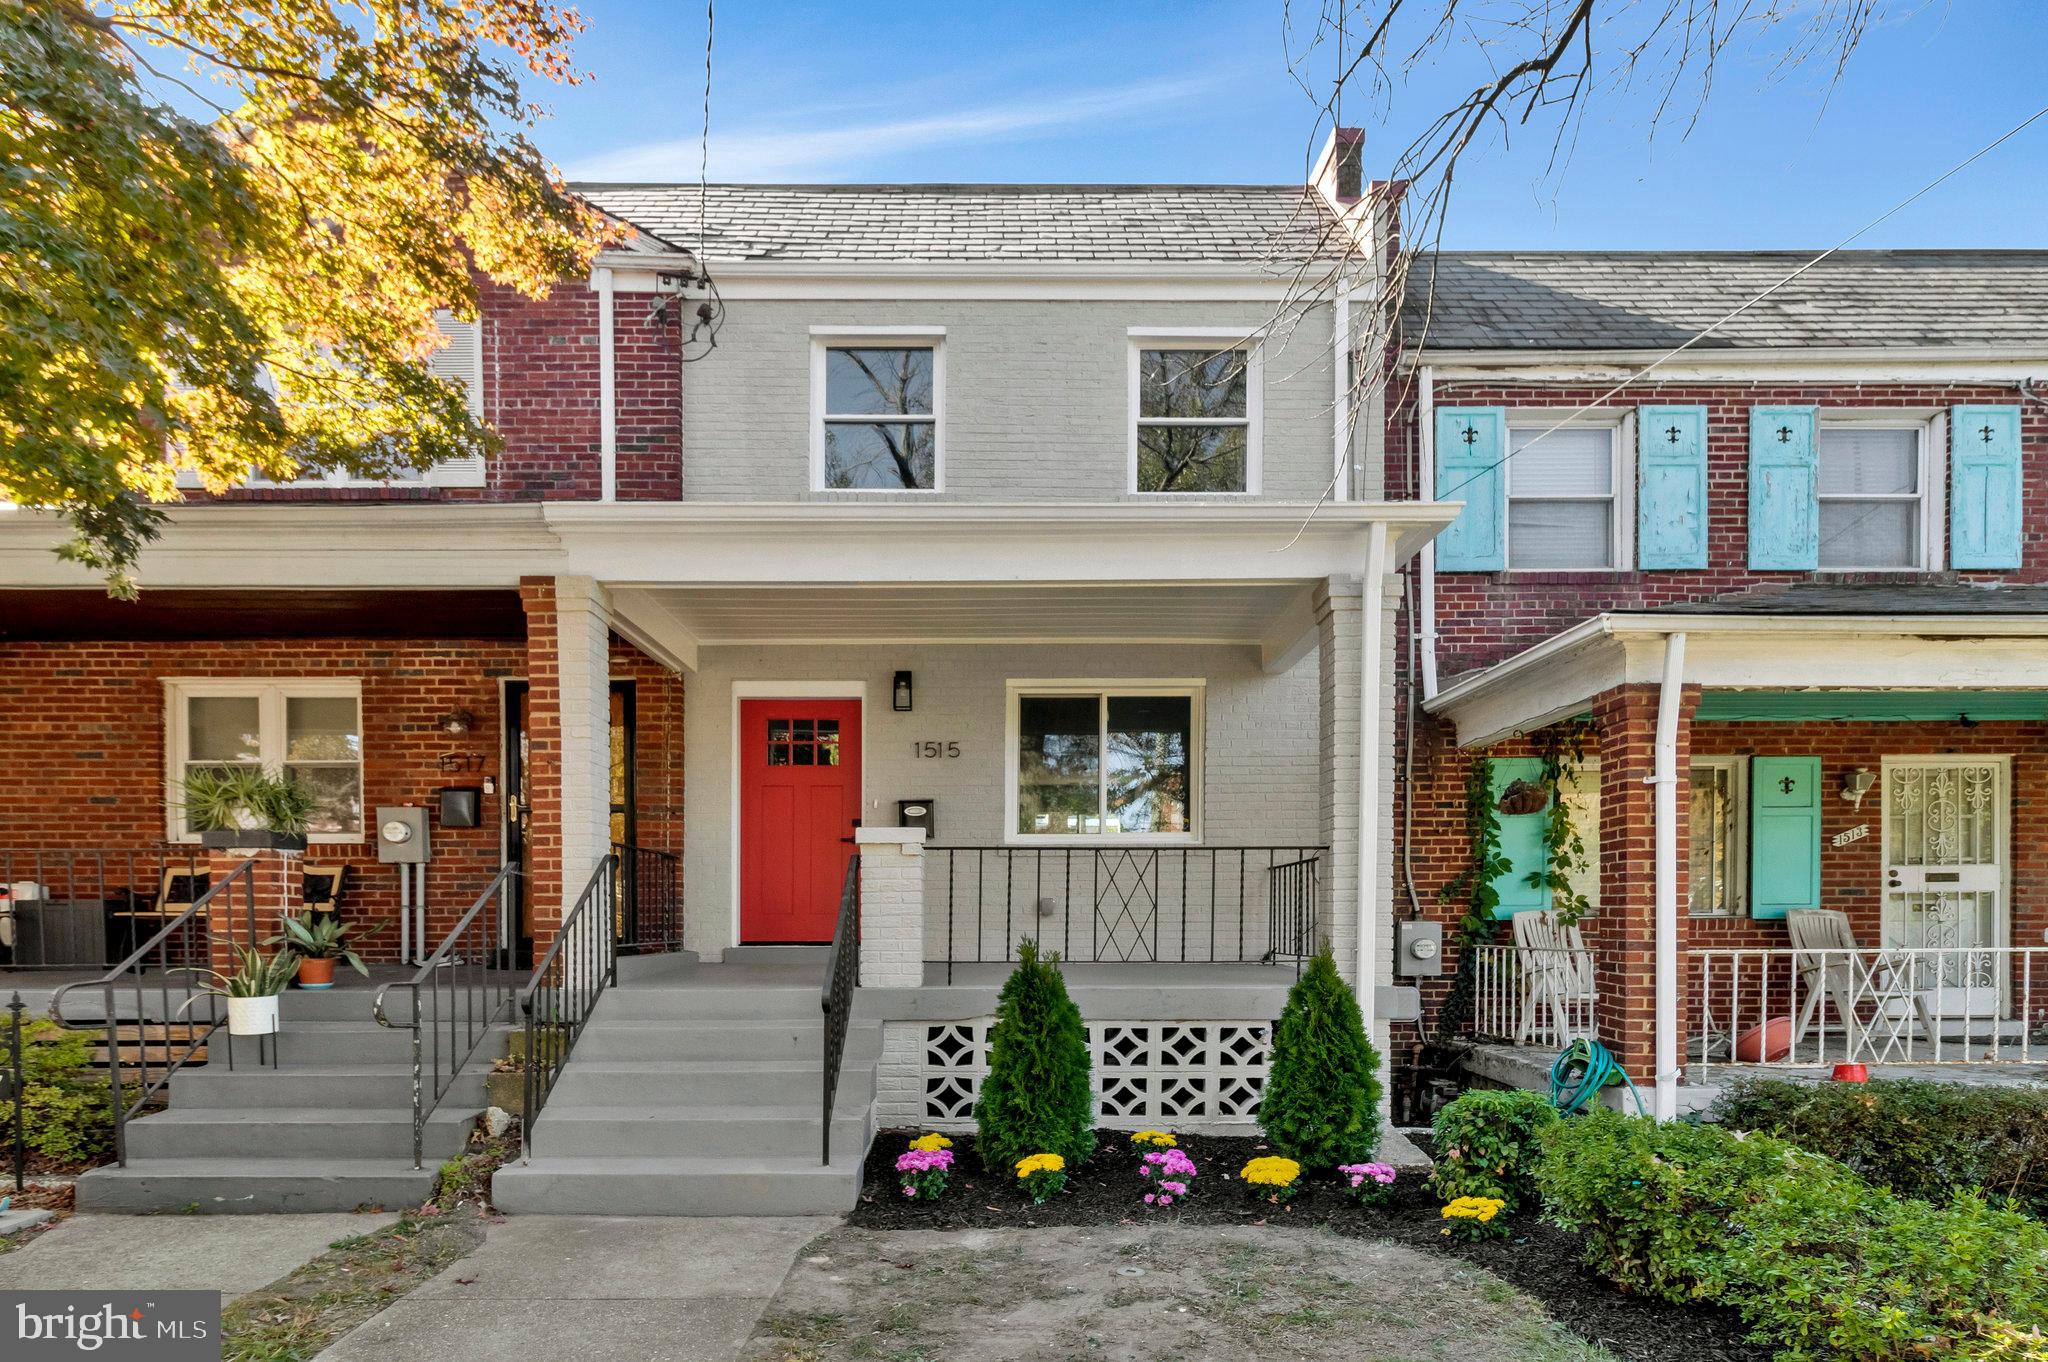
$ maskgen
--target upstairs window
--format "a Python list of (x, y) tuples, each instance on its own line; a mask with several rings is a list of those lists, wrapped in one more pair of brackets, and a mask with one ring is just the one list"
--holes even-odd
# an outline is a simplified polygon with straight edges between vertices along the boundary
[(912, 343), (878, 337), (819, 342), (814, 357), (814, 390), (818, 416), (814, 430), (814, 489), (838, 491), (931, 491), (939, 488), (939, 402), (942, 354), (936, 338)]
[(1244, 493), (1257, 491), (1259, 372), (1256, 348), (1245, 340), (1190, 339), (1169, 341), (1145, 336), (1134, 332), (1132, 363), (1133, 413), (1133, 491), (1140, 493)]
[(1618, 490), (1623, 483), (1619, 467), (1620, 432), (1612, 426), (1550, 428), (1550, 424), (1510, 424), (1507, 469), (1507, 562), (1510, 569), (1610, 569), (1623, 566), (1621, 542), (1624, 518), (1618, 511)]
[(1822, 423), (1817, 432), (1818, 567), (1823, 570), (1918, 569), (1926, 562), (1925, 423), (1882, 425), (1859, 423)]

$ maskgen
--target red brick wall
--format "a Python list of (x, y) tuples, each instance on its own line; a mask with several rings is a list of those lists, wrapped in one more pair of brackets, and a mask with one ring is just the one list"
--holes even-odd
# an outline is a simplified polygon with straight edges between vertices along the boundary
[[(1815, 573), (1750, 571), (1747, 564), (1748, 412), (1753, 405), (1804, 404), (1849, 408), (1941, 408), (1973, 402), (2021, 404), (2024, 448), (2037, 454), (2048, 449), (2048, 408), (2023, 400), (2015, 387), (1979, 384), (1856, 385), (1640, 383), (1606, 405), (1619, 410), (1650, 403), (1702, 404), (1708, 408), (1709, 566), (1702, 570), (1590, 572), (1437, 573), (1438, 670), (1444, 681), (1507, 658), (1579, 621), (1607, 610), (1655, 608), (1771, 584), (1810, 580)], [(1435, 387), (1438, 407), (1482, 405), (1560, 409), (1560, 416), (1600, 396), (1605, 387), (1541, 387), (1524, 384), (1456, 382)], [(1965, 572), (1962, 579), (2048, 580), (2048, 456), (2029, 460), (2024, 521), (2024, 569), (2014, 572)], [(1411, 389), (1396, 388), (1388, 419), (1388, 495), (1409, 498), (1415, 493), (1416, 410)], [(1878, 579), (1900, 580), (1893, 572)]]
[[(429, 879), (429, 932), (444, 933), (486, 884), (499, 863), (502, 805), (498, 796), (485, 796), (481, 827), (457, 830), (439, 826), (436, 791), (446, 785), (477, 785), (498, 777), (502, 749), (499, 680), (520, 675), (525, 661), (519, 644), (492, 641), (400, 642), (336, 639), (169, 643), (13, 643), (0, 648), (0, 770), (0, 851), (45, 848), (148, 850), (165, 840), (163, 685), (165, 677), (269, 678), (346, 677), (361, 679), (366, 821), (378, 805), (425, 804), (435, 809)], [(350, 863), (352, 882), (342, 911), (350, 919), (394, 924), (364, 944), (371, 959), (397, 959), (396, 870), (377, 864), (372, 840), (313, 847), (308, 859)], [(435, 718), (460, 707), (477, 719), (472, 732), (454, 739), (436, 729)], [(473, 753), (480, 759), (460, 774), (442, 771), (439, 758), (449, 752)]]
[[(489, 462), (485, 488), (271, 488), (233, 492), (223, 499), (237, 501), (455, 501), (596, 500), (600, 493), (601, 425), (597, 294), (585, 281), (564, 282), (543, 299), (531, 300), (504, 286), (482, 283), (485, 419), (503, 436), (504, 449)], [(647, 293), (617, 293), (614, 302), (618, 498), (622, 500), (672, 500), (681, 497), (681, 372), (677, 310), (654, 320), (655, 296)]]

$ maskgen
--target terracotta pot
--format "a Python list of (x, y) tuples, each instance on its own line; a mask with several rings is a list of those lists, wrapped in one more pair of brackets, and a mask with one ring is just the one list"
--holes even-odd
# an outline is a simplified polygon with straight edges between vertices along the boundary
[(1736, 1042), (1735, 1054), (1738, 1061), (1748, 1063), (1770, 1063), (1783, 1059), (1791, 1052), (1794, 1023), (1792, 1017), (1775, 1017), (1744, 1032)]
[(1850, 1083), (1864, 1083), (1868, 1081), (1868, 1073), (1866, 1065), (1859, 1063), (1837, 1063), (1832, 1070), (1832, 1078), (1836, 1081)]
[(331, 958), (324, 959), (304, 958), (299, 963), (297, 975), (298, 986), (302, 989), (316, 990), (330, 988), (333, 984), (336, 961)]

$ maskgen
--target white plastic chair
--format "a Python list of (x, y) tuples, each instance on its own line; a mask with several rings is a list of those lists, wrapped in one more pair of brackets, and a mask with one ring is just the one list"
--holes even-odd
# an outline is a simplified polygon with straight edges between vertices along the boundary
[[(1876, 961), (1865, 960), (1847, 915), (1837, 910), (1793, 910), (1787, 916), (1788, 937), (1794, 950), (1794, 968), (1806, 996), (1794, 1027), (1793, 1046), (1802, 1042), (1816, 1017), (1823, 997), (1831, 999), (1845, 1031), (1850, 1056), (1860, 1048), (1860, 1034), (1874, 1028), (1888, 1037), (1882, 1058), (1898, 1058), (1900, 1049), (1910, 1052), (1910, 1038), (1903, 1034), (1906, 1015), (1899, 1007), (1910, 998), (1911, 1012), (1931, 1044), (1936, 1038), (1936, 1024), (1924, 994), (1910, 988), (1910, 965), (1905, 959), (1891, 963), (1880, 953)], [(1875, 1011), (1868, 1024), (1858, 1017), (1858, 1003), (1871, 1002)]]
[(1546, 1009), (1557, 1043), (1563, 1045), (1579, 1034), (1590, 1034), (1593, 1026), (1594, 961), (1577, 926), (1562, 924), (1554, 911), (1516, 913), (1511, 920), (1514, 943), (1521, 968), (1521, 1005), (1516, 1044), (1527, 1044), (1542, 1027)]

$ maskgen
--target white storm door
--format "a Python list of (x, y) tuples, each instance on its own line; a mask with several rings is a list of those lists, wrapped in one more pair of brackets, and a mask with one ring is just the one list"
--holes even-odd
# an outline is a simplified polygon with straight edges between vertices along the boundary
[(1940, 756), (1885, 758), (1883, 765), (1884, 888), (1881, 945), (1942, 953), (1913, 956), (1913, 986), (1938, 1017), (2003, 1015), (2007, 981), (2003, 957), (1977, 948), (2008, 945), (2006, 905), (2008, 762), (2001, 758)]

